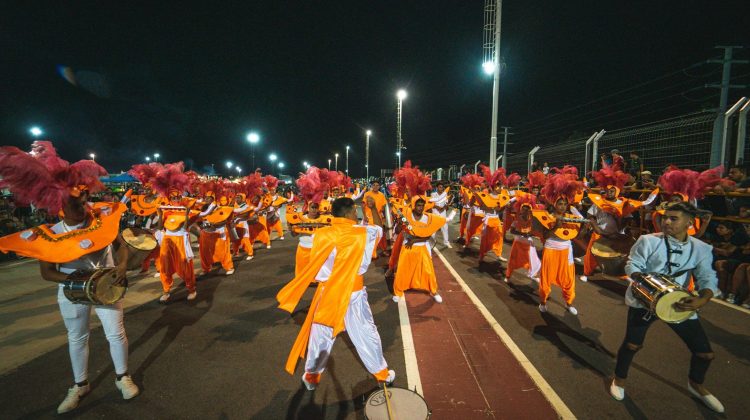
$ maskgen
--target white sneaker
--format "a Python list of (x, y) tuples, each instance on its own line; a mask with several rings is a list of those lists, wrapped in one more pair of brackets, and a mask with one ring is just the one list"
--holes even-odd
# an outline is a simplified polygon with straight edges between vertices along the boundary
[(740, 305), (742, 308), (749, 309), (750, 309), (750, 302), (745, 302), (747, 303), (743, 303)]
[(453, 248), (451, 244), (449, 243), (451, 242), (446, 242), (445, 244), (446, 248)]
[(438, 294), (433, 295), (433, 298), (436, 303), (442, 303), (443, 301), (442, 297)]
[(572, 306), (567, 306), (567, 310), (573, 315), (576, 316), (578, 313), (577, 309), (574, 306), (570, 305)]
[(583, 264), (583, 261), (581, 257), (575, 257), (574, 259), (574, 263), (579, 265)]
[(735, 304), (735, 295), (732, 293), (728, 293), (730, 294), (727, 294), (725, 301), (732, 304)]
[(394, 302), (398, 303), (400, 299), (399, 297), (394, 295), (392, 298), (393, 302)]
[(394, 382), (396, 378), (396, 374), (394, 370), (389, 370), (388, 372), (388, 376), (385, 382), (387, 386), (391, 386)]
[(134, 383), (129, 375), (123, 376), (120, 380), (116, 380), (115, 384), (118, 390), (120, 390), (123, 396), (123, 399), (128, 400), (135, 397), (135, 396), (139, 395), (140, 391), (138, 387)]
[(540, 283), (540, 278), (538, 277), (530, 277), (531, 279), (532, 280), (537, 283)]
[(610, 395), (616, 400), (618, 401), (622, 401), (623, 400), (625, 396), (625, 391), (623, 387), (617, 386), (613, 380), (609, 388)]
[(579, 277), (580, 281), (585, 282), (589, 281), (588, 280), (588, 277), (584, 275), (583, 275)]
[(228, 276), (234, 274), (235, 270), (233, 269), (232, 269), (228, 271), (224, 274)]
[(546, 304), (539, 304), (538, 308), (541, 313), (546, 313), (548, 309)]
[(66, 397), (57, 408), (57, 413), (60, 414), (69, 412), (73, 410), (78, 407), (80, 401), (84, 396), (90, 392), (90, 385), (80, 386), (76, 384), (71, 388), (69, 389)]
[(502, 256), (500, 256), (499, 259), (502, 262), (506, 262), (508, 261), (507, 258), (506, 258)]
[(153, 277), (156, 278), (160, 277), (160, 273), (158, 272), (156, 272)]
[(163, 303), (163, 304), (168, 302), (171, 296), (170, 293), (163, 293), (161, 297), (159, 299), (159, 303)]
[(266, 248), (267, 249), (271, 249), (271, 245), (267, 245)]
[(247, 256), (245, 260), (247, 260), (248, 261), (253, 259), (255, 257), (252, 255), (248, 256)]
[(723, 405), (716, 397), (711, 394), (706, 395), (702, 395), (698, 392), (692, 388), (689, 382), (688, 384), (688, 389), (691, 394), (695, 397), (699, 399), (708, 407), (714, 411), (718, 413), (724, 413), (725, 410)]
[(192, 291), (194, 292), (189, 293), (187, 297), (187, 300), (190, 301), (195, 300), (197, 296), (197, 291)]
[(302, 381), (308, 391), (312, 391), (316, 389), (316, 384), (307, 381), (305, 377), (306, 377), (306, 373), (303, 373), (302, 377), (301, 378)]

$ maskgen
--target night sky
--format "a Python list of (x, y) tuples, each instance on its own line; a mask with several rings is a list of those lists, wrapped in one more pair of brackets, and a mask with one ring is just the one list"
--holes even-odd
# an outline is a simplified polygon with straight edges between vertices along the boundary
[[(491, 119), (492, 79), (481, 72), (483, 1), (311, 1), (247, 1), (220, 7), (214, 2), (159, 2), (140, 9), (124, 2), (72, 7), (73, 2), (5, 2), (0, 8), (0, 84), (0, 144), (12, 144), (27, 150), (32, 140), (27, 128), (39, 124), (67, 160), (78, 160), (95, 151), (98, 161), (111, 172), (125, 170), (157, 150), (168, 161), (184, 160), (197, 171), (213, 163), (221, 171), (228, 159), (250, 170), (250, 147), (244, 136), (253, 129), (262, 136), (256, 154), (257, 166), (267, 165), (269, 152), (277, 153), (292, 175), (302, 169), (302, 160), (324, 167), (336, 151), (340, 152), (339, 169), (344, 169), (344, 145), (351, 145), (350, 171), (353, 176), (363, 175), (365, 130), (371, 128), (371, 172), (394, 164), (397, 89), (404, 88), (410, 93), (404, 104), (405, 156), (426, 167), (486, 159)], [(504, 1), (501, 49), (505, 65), (501, 79), (500, 124), (515, 127), (513, 151), (524, 152), (537, 143), (553, 142), (593, 127), (613, 129), (717, 105), (719, 91), (700, 87), (720, 80), (719, 64), (676, 71), (719, 54), (714, 45), (750, 45), (750, 9), (745, 1)], [(657, 82), (548, 118), (553, 114), (664, 76)], [(620, 102), (629, 99), (642, 108), (610, 115)], [(736, 65), (736, 83), (748, 83), (749, 65)], [(74, 85), (60, 74), (65, 66)], [(743, 50), (738, 58), (750, 58), (750, 50)]]

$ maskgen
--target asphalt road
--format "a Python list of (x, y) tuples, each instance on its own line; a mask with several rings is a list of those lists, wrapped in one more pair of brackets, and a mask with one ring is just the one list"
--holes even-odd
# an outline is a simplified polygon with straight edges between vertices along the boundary
[[(286, 241), (274, 241), (272, 250), (258, 249), (254, 261), (236, 260), (237, 272), (231, 277), (217, 273), (198, 280), (198, 301), (185, 302), (186, 291), (181, 286), (168, 306), (156, 304), (161, 289), (158, 280), (150, 276), (134, 278), (126, 299), (126, 327), (130, 344), (130, 371), (143, 393), (135, 399), (124, 402), (115, 388), (111, 360), (101, 328), (92, 330), (89, 372), (93, 390), (70, 417), (91, 418), (166, 418), (349, 419), (362, 418), (363, 401), (376, 385), (361, 364), (345, 334), (337, 342), (321, 384), (315, 393), (306, 392), (300, 384), (301, 366), (293, 377), (282, 369), (303, 318), (313, 289), (293, 317), (275, 308), (275, 294), (293, 275), (295, 240), (288, 237)], [(720, 418), (689, 396), (685, 387), (689, 353), (679, 339), (664, 324), (656, 323), (649, 332), (644, 348), (635, 358), (624, 403), (611, 400), (606, 389), (625, 327), (624, 285), (613, 282), (593, 282), (577, 284), (577, 318), (564, 311), (559, 290), (554, 287), (548, 315), (538, 313), (534, 283), (515, 275), (509, 286), (500, 280), (498, 261), (477, 264), (475, 250), (441, 249), (444, 256), (578, 418)], [(55, 302), (56, 288), (40, 279), (34, 262), (0, 266), (0, 401), (3, 418), (52, 418), (72, 381), (64, 329)], [(743, 418), (750, 408), (747, 396), (750, 373), (750, 314), (711, 302), (702, 312), (701, 318), (716, 354), (705, 385), (725, 404), (728, 418)], [(374, 316), (382, 338), (386, 359), (399, 375), (395, 385), (406, 387), (403, 349), (397, 309), (382, 278), (384, 260), (379, 259), (365, 277)]]

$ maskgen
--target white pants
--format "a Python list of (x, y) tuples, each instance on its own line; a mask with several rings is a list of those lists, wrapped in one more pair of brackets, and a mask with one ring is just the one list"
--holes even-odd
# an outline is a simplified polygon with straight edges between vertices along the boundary
[[(448, 222), (447, 222), (439, 229), (442, 233), (443, 238), (443, 242), (444, 244), (448, 244), (449, 243)], [(445, 218), (447, 218), (447, 213), (448, 212), (444, 211), (441, 212), (434, 209), (433, 208), (432, 213), (435, 214), (439, 215)], [(431, 236), (433, 237), (434, 238), (437, 233), (437, 232)]]
[[(348, 309), (345, 315), (345, 328), (360, 358), (368, 372), (375, 375), (388, 367), (383, 355), (381, 340), (368, 302), (366, 289), (352, 293)], [(305, 366), (305, 373), (320, 373), (324, 371), (335, 340), (332, 336), (332, 328), (321, 324), (313, 323), (312, 325)]]
[(67, 330), (70, 358), (76, 384), (88, 380), (88, 364), (89, 348), (88, 343), (90, 331), (90, 316), (92, 305), (100, 321), (110, 346), (110, 354), (114, 364), (116, 374), (120, 375), (127, 372), (128, 350), (128, 342), (124, 327), (122, 300), (112, 305), (97, 305), (77, 304), (68, 300), (64, 295), (62, 285), (58, 292), (58, 302), (63, 320)]

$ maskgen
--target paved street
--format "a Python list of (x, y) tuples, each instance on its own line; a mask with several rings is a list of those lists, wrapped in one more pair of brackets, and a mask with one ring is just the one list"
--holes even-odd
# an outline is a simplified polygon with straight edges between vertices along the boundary
[[(436, 418), (516, 418), (540, 409), (534, 417), (556, 417), (547, 395), (539, 387), (458, 283), (464, 282), (570, 412), (577, 418), (716, 418), (685, 390), (689, 354), (682, 343), (665, 325), (658, 323), (651, 328), (644, 348), (636, 357), (624, 402), (616, 402), (607, 395), (606, 386), (624, 330), (623, 285), (614, 282), (578, 283), (577, 293), (578, 318), (564, 312), (558, 288), (554, 289), (548, 315), (538, 313), (534, 284), (516, 275), (509, 286), (498, 279), (498, 262), (476, 263), (476, 241), (468, 252), (440, 247), (434, 258), (444, 302), (440, 307), (422, 293), (408, 293), (406, 299), (421, 386)], [(89, 376), (94, 389), (70, 417), (91, 418), (300, 418), (363, 419), (362, 404), (377, 386), (360, 363), (345, 333), (336, 344), (320, 387), (312, 394), (300, 385), (301, 367), (292, 378), (282, 370), (287, 354), (303, 320), (312, 290), (293, 317), (275, 308), (274, 293), (292, 277), (295, 241), (289, 237), (284, 241), (274, 241), (272, 250), (258, 249), (254, 261), (237, 260), (237, 273), (228, 277), (218, 273), (199, 279), (197, 302), (185, 302), (186, 290), (180, 286), (171, 305), (156, 304), (161, 285), (151, 275), (133, 278), (126, 300), (126, 326), (130, 344), (130, 371), (143, 394), (125, 403), (116, 390), (108, 348), (100, 327), (92, 330)], [(55, 409), (72, 381), (64, 328), (57, 310), (55, 286), (40, 280), (35, 262), (16, 262), (0, 267), (0, 349), (0, 381), (3, 418), (55, 418)], [(750, 314), (712, 302), (702, 313), (702, 320), (717, 355), (705, 384), (726, 406), (728, 418), (742, 418), (750, 407), (746, 397), (750, 365)], [(386, 359), (398, 375), (395, 386), (409, 387), (398, 304), (393, 303), (382, 275), (385, 261), (379, 258), (366, 276), (369, 299), (383, 342)]]

